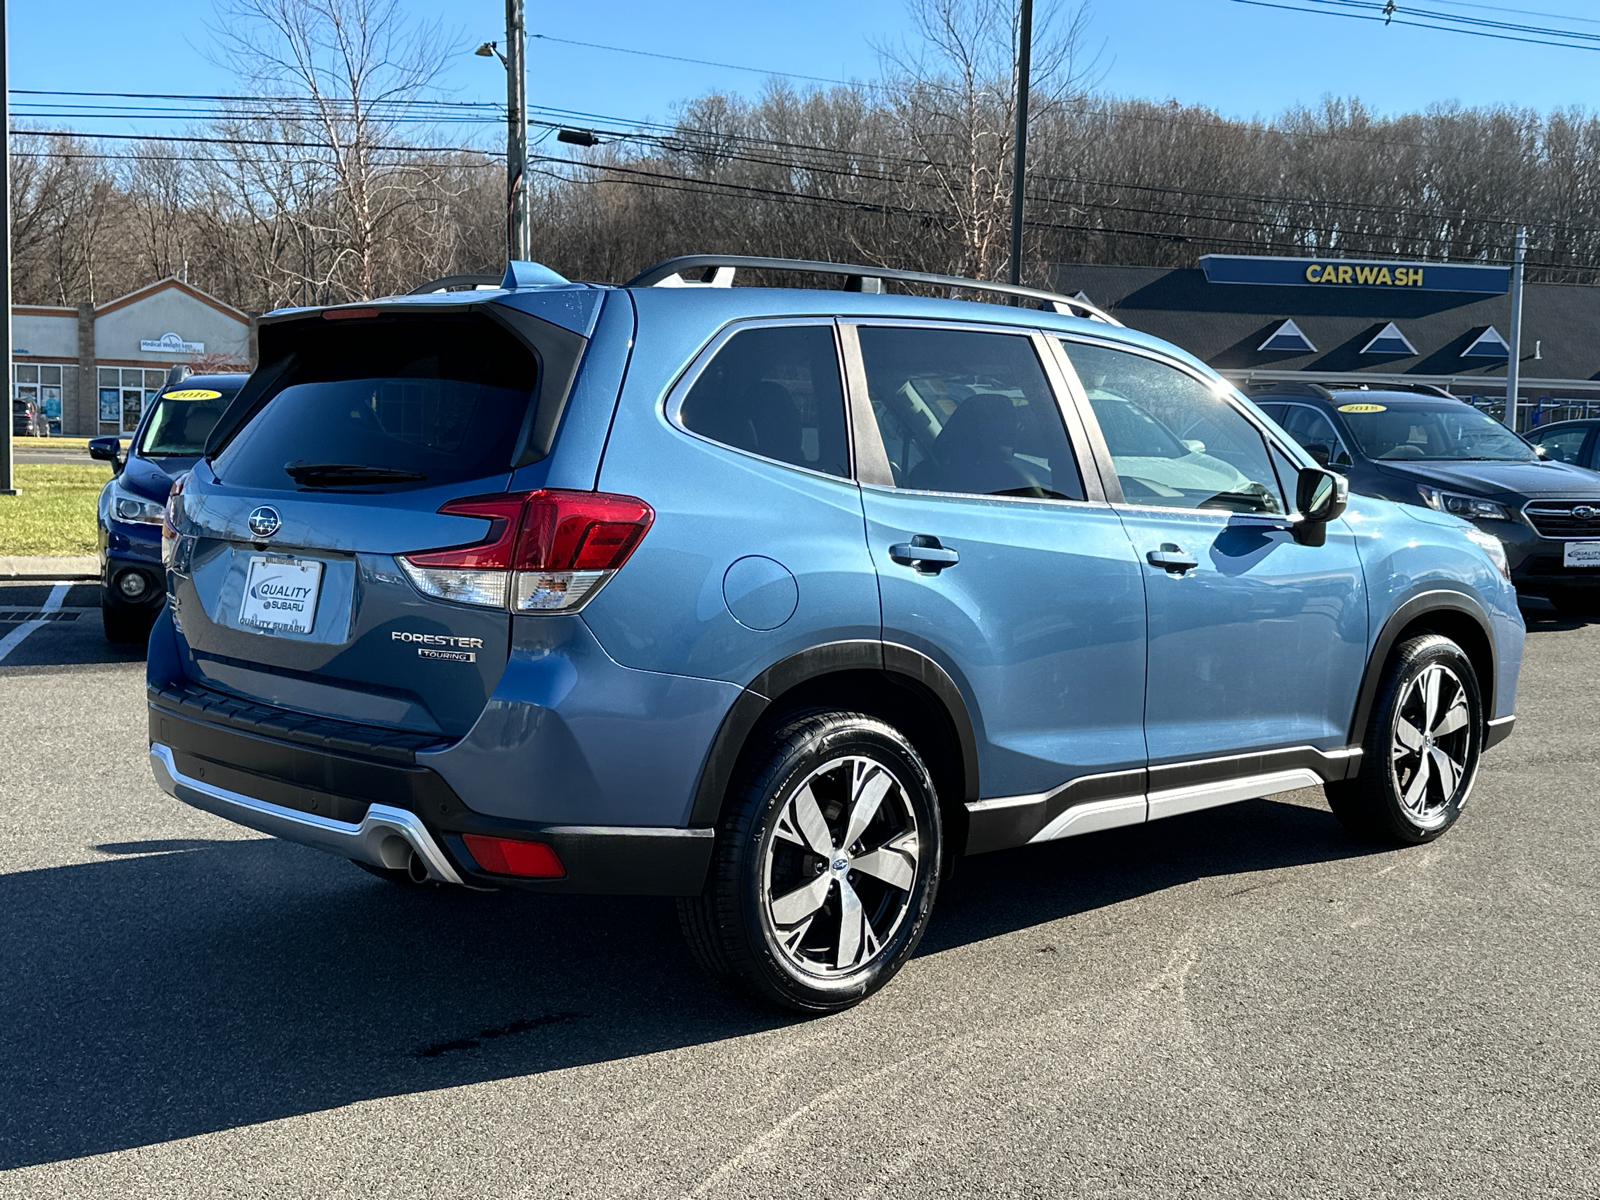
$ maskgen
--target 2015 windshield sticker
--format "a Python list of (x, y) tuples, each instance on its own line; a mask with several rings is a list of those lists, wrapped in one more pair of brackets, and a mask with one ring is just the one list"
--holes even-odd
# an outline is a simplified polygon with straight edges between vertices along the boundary
[(1342, 413), (1367, 414), (1386, 411), (1386, 406), (1372, 403), (1357, 403), (1339, 406), (1338, 411)]

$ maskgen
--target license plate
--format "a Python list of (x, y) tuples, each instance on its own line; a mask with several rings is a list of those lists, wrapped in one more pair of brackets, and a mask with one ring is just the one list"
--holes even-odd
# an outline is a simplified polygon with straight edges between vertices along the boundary
[(1600, 541), (1570, 541), (1563, 544), (1563, 567), (1591, 568), (1600, 567)]
[(239, 619), (240, 623), (264, 629), (310, 634), (313, 627), (323, 567), (322, 561), (274, 555), (257, 555), (250, 557)]

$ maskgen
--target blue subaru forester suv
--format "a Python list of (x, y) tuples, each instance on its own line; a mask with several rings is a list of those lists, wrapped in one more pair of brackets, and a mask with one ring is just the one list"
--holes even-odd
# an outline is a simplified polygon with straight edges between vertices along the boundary
[[(275, 313), (260, 322), (260, 362), (167, 502), (164, 547), (169, 599), (148, 646), (149, 734), (156, 778), (176, 798), (245, 825), (341, 855), (395, 882), (677, 896), (688, 945), (713, 975), (748, 996), (809, 1012), (837, 1010), (882, 987), (914, 952), (952, 859), (1323, 784), (1336, 816), (1363, 837), (1418, 844), (1450, 828), (1470, 794), (1482, 750), (1509, 735), (1524, 632), (1499, 543), (1451, 514), (1358, 497), (1204, 364), (1069, 299), (1029, 289), (838, 264), (701, 256), (664, 262), (621, 288), (570, 283), (536, 264), (512, 263), (501, 285)], [(728, 286), (749, 269), (762, 280), (842, 278), (845, 287)], [(969, 300), (886, 293), (898, 283)]]

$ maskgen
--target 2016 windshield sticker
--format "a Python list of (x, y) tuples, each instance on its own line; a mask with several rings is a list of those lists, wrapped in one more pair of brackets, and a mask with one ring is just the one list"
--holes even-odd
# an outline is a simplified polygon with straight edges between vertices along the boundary
[(1342, 413), (1367, 414), (1386, 411), (1386, 406), (1372, 403), (1357, 403), (1339, 406), (1338, 411)]
[(222, 395), (218, 391), (206, 389), (185, 389), (164, 393), (163, 399), (182, 401), (194, 401), (218, 399)]

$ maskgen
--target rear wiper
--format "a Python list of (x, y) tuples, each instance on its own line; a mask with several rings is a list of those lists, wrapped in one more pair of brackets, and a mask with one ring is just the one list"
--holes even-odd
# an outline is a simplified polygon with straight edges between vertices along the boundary
[(284, 470), (296, 483), (305, 486), (355, 486), (373, 484), (420, 482), (427, 478), (423, 474), (398, 469), (347, 463), (309, 463), (302, 460), (296, 460), (285, 465)]

